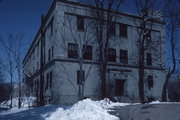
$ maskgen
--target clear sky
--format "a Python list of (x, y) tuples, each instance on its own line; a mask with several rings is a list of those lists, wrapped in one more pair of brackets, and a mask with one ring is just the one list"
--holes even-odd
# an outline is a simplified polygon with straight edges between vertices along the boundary
[(27, 39), (29, 41), (33, 39), (40, 25), (41, 21), (41, 14), (45, 14), (50, 6), (52, 2), (52, 0), (1, 0), (0, 5), (0, 35), (6, 37), (7, 33), (12, 32), (22, 33), (21, 32), (25, 33), (25, 39)]

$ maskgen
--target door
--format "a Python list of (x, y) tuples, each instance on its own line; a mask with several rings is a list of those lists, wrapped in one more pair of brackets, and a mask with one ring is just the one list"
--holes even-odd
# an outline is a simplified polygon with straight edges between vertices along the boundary
[(116, 80), (115, 91), (115, 95), (118, 96), (123, 96), (124, 92), (124, 86), (125, 80)]

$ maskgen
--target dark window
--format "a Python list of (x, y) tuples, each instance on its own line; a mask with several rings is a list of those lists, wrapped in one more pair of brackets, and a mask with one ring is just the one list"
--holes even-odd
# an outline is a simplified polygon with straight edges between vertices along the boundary
[(52, 70), (50, 73), (50, 88), (52, 88)]
[(120, 31), (119, 29), (120, 33), (120, 37), (127, 37), (127, 25), (125, 24), (121, 24), (119, 25), (120, 27)]
[(153, 86), (153, 76), (149, 75), (147, 79), (148, 79), (148, 88), (152, 88)]
[(84, 73), (85, 74), (83, 70), (82, 73), (82, 78), (81, 80), (80, 70), (77, 70), (77, 84), (82, 84), (83, 81), (84, 83), (84, 75), (85, 77)]
[(147, 40), (151, 40), (151, 31), (148, 32), (146, 38), (147, 36)]
[(111, 35), (115, 35), (116, 27), (115, 28), (115, 23), (111, 23), (109, 30), (109, 34)]
[(80, 16), (77, 16), (77, 29), (80, 30), (84, 30), (84, 17)]
[(52, 45), (52, 59), (54, 56), (54, 47)]
[(68, 58), (78, 58), (78, 44), (70, 43), (68, 43)]
[(55, 18), (52, 18), (50, 22), (50, 36), (54, 35), (53, 34), (53, 19)]
[(116, 50), (112, 48), (109, 48), (108, 51), (108, 61), (111, 62), (116, 62)]
[(151, 67), (152, 63), (152, 57), (151, 53), (147, 53), (147, 65), (150, 65)]
[(84, 51), (83, 55), (83, 59), (93, 60), (92, 59), (92, 46), (88, 45), (84, 45), (83, 48), (83, 53)]
[(50, 62), (51, 58), (51, 49), (49, 49), (48, 52), (48, 59)]
[(120, 62), (124, 64), (128, 64), (128, 51), (126, 50), (120, 50)]
[(49, 87), (49, 73), (47, 73), (46, 78), (46, 89), (50, 88)]

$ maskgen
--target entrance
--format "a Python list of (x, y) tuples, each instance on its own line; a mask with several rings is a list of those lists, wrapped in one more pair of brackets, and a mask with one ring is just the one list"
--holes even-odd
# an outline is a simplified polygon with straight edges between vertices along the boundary
[(124, 92), (124, 86), (125, 80), (116, 80), (116, 84), (115, 87), (116, 85), (115, 90), (115, 95), (118, 96), (123, 96)]

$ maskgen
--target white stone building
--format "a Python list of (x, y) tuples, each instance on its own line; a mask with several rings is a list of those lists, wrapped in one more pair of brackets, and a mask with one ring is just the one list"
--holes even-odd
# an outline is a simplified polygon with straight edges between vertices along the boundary
[[(77, 92), (78, 94), (78, 71), (79, 69), (78, 54), (82, 54), (79, 48), (83, 46), (87, 48), (83, 55), (83, 71), (85, 82), (84, 96), (94, 99), (98, 99), (100, 95), (100, 81), (97, 54), (97, 45), (95, 41), (95, 31), (92, 26), (92, 21), (95, 21), (92, 14), (92, 8), (84, 3), (62, 0), (55, 0), (43, 20), (42, 19), (42, 24), (33, 41), (23, 61), (24, 69), (24, 81), (28, 87), (28, 90), (35, 96), (40, 94), (40, 79), (44, 81), (44, 89), (43, 94), (45, 97), (46, 104), (50, 103), (57, 104), (70, 104), (76, 102), (78, 99)], [(125, 13), (117, 13), (115, 23), (112, 28), (112, 39), (110, 43), (110, 53), (108, 58), (107, 83), (110, 88), (109, 91), (112, 96), (116, 96), (121, 101), (139, 101), (138, 79), (139, 81), (138, 72), (138, 49), (137, 45), (139, 24), (140, 20), (138, 16)], [(166, 60), (165, 47), (165, 40), (164, 23), (160, 21), (156, 21), (153, 26), (151, 33), (151, 39), (154, 40), (159, 41), (156, 51), (149, 51), (145, 53), (145, 77), (146, 81), (145, 88), (147, 88), (145, 91), (146, 100), (151, 100), (156, 99), (161, 100), (162, 89), (166, 74), (165, 69)]]

